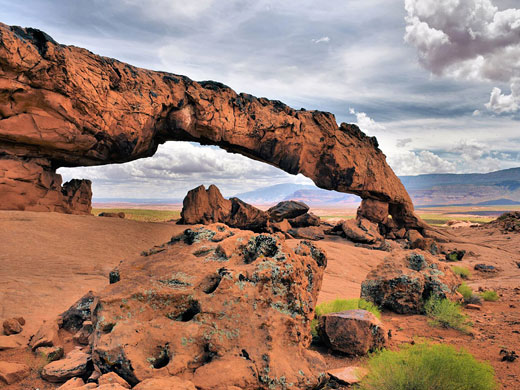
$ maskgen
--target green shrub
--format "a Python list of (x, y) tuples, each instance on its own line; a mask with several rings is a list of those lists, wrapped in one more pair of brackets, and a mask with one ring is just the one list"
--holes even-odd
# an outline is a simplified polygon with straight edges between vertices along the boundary
[(319, 318), (323, 315), (331, 313), (335, 313), (344, 311), (349, 310), (361, 309), (366, 310), (372, 313), (379, 319), (381, 319), (381, 314), (377, 306), (372, 303), (367, 301), (363, 299), (356, 298), (352, 299), (340, 299), (338, 298), (332, 301), (324, 302), (316, 306), (315, 311), (315, 317), (311, 323), (311, 331), (313, 336), (317, 336), (317, 329)]
[(473, 294), (473, 292), (472, 288), (465, 283), (463, 283), (458, 287), (457, 291), (463, 296), (465, 300), (471, 298)]
[(495, 291), (489, 290), (485, 291), (481, 294), (482, 299), (483, 299), (486, 301), (492, 301), (494, 302), (498, 300), (499, 298), (498, 294)]
[(370, 356), (368, 363), (369, 373), (362, 381), (360, 385), (360, 390), (498, 390), (493, 368), (487, 363), (477, 361), (474, 357), (463, 349), (459, 350), (450, 345), (435, 345), (424, 343), (413, 345), (407, 345), (399, 351), (392, 351), (384, 350)]
[(471, 274), (470, 270), (465, 267), (459, 266), (452, 266), (451, 268), (454, 273), (464, 279), (468, 279), (471, 275)]
[(430, 325), (456, 329), (465, 332), (467, 331), (469, 323), (468, 318), (461, 310), (460, 305), (447, 299), (440, 298), (436, 296), (433, 296), (426, 302), (425, 307), (426, 315), (431, 318)]

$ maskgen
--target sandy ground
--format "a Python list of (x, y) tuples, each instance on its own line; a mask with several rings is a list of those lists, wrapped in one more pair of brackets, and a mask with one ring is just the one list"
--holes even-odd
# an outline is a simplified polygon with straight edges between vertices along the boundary
[[(27, 340), (44, 319), (52, 318), (65, 310), (88, 290), (101, 290), (108, 282), (107, 275), (121, 260), (139, 255), (141, 251), (165, 242), (186, 228), (172, 223), (151, 223), (109, 218), (44, 213), (0, 211), (0, 320), (14, 316), (24, 316), (28, 323), (20, 337)], [(437, 329), (428, 326), (425, 316), (403, 316), (384, 312), (383, 321), (392, 332), (392, 347), (423, 337), (467, 348), (479, 359), (488, 360), (494, 367), (503, 389), (520, 390), (520, 361), (509, 363), (500, 362), (500, 348), (514, 349), (520, 354), (520, 269), (515, 262), (520, 262), (520, 234), (503, 234), (493, 229), (468, 228), (450, 229), (455, 240), (446, 247), (467, 250), (467, 255), (460, 264), (472, 269), (477, 262), (493, 265), (500, 269), (497, 273), (485, 274), (474, 271), (468, 283), (474, 288), (494, 289), (502, 296), (498, 302), (484, 302), (482, 311), (467, 311), (474, 323), (472, 334), (466, 335), (453, 330)], [(328, 253), (328, 264), (319, 298), (320, 302), (339, 297), (350, 298), (359, 297), (360, 285), (368, 272), (376, 266), (389, 253), (361, 248), (339, 237), (331, 237), (318, 243)], [(0, 352), (0, 360), (18, 361), (35, 367), (39, 364), (30, 352)], [(53, 389), (57, 387), (39, 380), (36, 368), (30, 378), (31, 387), (16, 385), (4, 386), (5, 389)], [(353, 360), (323, 351), (325, 357), (331, 368), (347, 365)]]

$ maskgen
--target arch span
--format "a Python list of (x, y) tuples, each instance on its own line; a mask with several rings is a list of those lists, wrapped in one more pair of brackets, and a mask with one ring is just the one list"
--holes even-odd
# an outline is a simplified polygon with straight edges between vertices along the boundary
[[(366, 136), (355, 125), (343, 124), (338, 126), (332, 114), (318, 111), (295, 110), (280, 102), (237, 93), (224, 85), (213, 81), (195, 82), (183, 76), (137, 68), (110, 58), (98, 56), (85, 49), (60, 45), (40, 30), (0, 25), (0, 203), (2, 208), (80, 212), (61, 187), (61, 179), (54, 171), (59, 167), (99, 165), (124, 162), (153, 155), (159, 144), (172, 140), (195, 141), (204, 144), (217, 145), (226, 150), (271, 164), (293, 174), (301, 173), (310, 178), (321, 188), (356, 194), (364, 200), (359, 212), (382, 223), (390, 212), (395, 225), (421, 229), (425, 225), (415, 216), (412, 202), (403, 185), (386, 162), (375, 138)], [(382, 213), (367, 213), (375, 204)]]

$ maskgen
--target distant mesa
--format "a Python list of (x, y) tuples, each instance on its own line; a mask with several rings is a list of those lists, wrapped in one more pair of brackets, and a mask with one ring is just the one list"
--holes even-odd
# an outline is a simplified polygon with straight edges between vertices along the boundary
[(211, 81), (195, 82), (184, 76), (141, 69), (110, 58), (98, 56), (85, 49), (58, 44), (46, 34), (36, 29), (13, 27), (1, 24), (0, 29), (0, 172), (0, 205), (4, 209), (70, 212), (89, 214), (90, 204), (77, 207), (62, 190), (60, 176), (55, 173), (58, 167), (91, 166), (126, 162), (153, 155), (159, 145), (167, 141), (194, 141), (206, 145), (216, 145), (230, 152), (237, 153), (277, 167), (291, 174), (300, 173), (309, 178), (320, 188), (358, 195), (364, 200), (376, 200), (385, 204), (396, 226), (422, 230), (428, 227), (415, 215), (412, 202), (403, 185), (386, 162), (375, 138), (366, 136), (357, 126), (344, 123), (338, 126), (332, 114), (318, 111), (295, 110), (280, 102), (235, 92), (223, 84)]

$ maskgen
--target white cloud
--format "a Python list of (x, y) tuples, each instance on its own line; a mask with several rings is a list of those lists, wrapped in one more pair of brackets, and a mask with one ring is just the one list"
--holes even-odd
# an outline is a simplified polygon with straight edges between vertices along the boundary
[(312, 39), (312, 42), (316, 44), (322, 43), (326, 43), (330, 42), (330, 38), (327, 36), (323, 37), (322, 37), (318, 39)]
[(412, 138), (401, 138), (396, 140), (396, 146), (399, 148), (405, 147), (413, 141)]
[(455, 172), (456, 166), (453, 162), (448, 161), (427, 150), (421, 151), (410, 151), (394, 155), (388, 158), (389, 163), (397, 175), (411, 175), (435, 173), (451, 173)]
[(350, 108), (349, 113), (356, 116), (356, 125), (365, 133), (370, 135), (374, 135), (381, 131), (385, 130), (385, 126), (376, 122), (376, 121), (369, 117), (366, 113), (362, 112), (356, 112), (354, 108)]
[(502, 93), (501, 89), (496, 87), (492, 90), (489, 102), (485, 104), (486, 108), (491, 111), (497, 114), (510, 113), (517, 112), (520, 108), (520, 79), (515, 79), (511, 85), (511, 94), (506, 95)]
[[(520, 76), (520, 9), (510, 8), (501, 10), (490, 0), (405, 0), (406, 18), (407, 25), (404, 40), (417, 49), (420, 63), (436, 75), (445, 75), (461, 79), (509, 82)], [(491, 100), (486, 107), (496, 113), (510, 113), (520, 110), (513, 90), (513, 95), (502, 95), (499, 89), (495, 88), (492, 93)]]

